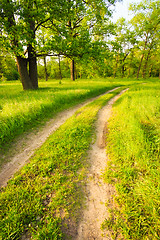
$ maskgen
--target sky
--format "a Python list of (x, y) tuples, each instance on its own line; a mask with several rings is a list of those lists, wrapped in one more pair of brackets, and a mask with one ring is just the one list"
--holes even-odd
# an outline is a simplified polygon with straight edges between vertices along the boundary
[(113, 21), (116, 22), (117, 20), (118, 19), (122, 17), (126, 18), (124, 19), (130, 20), (131, 18), (131, 13), (129, 13), (128, 8), (131, 3), (138, 3), (142, 1), (140, 0), (122, 0), (124, 1), (120, 3), (118, 2), (116, 3), (116, 7), (114, 12), (113, 15)]

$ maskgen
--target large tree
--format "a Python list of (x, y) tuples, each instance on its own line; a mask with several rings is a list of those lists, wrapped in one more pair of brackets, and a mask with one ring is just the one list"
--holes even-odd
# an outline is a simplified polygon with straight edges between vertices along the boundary
[[(104, 16), (109, 14), (109, 6), (114, 4), (117, 0), (92, 0), (94, 1), (86, 0), (20, 0), (1, 0), (0, 5), (0, 27), (1, 31), (0, 42), (8, 51), (12, 51), (16, 58), (19, 72), (23, 87), (23, 89), (38, 89), (37, 64), (37, 56), (47, 55), (52, 50), (52, 54), (56, 53), (58, 55), (62, 54), (70, 58), (72, 63), (72, 77), (74, 81), (74, 61), (77, 56), (81, 56), (90, 49), (91, 32), (97, 21), (103, 22)], [(51, 44), (47, 44), (47, 51), (44, 51), (44, 39), (42, 44), (37, 38), (37, 31), (39, 36), (44, 28), (52, 30), (52, 36), (47, 37), (50, 41), (46, 40)]]
[[(19, 0), (15, 1), (11, 0), (2, 0), (0, 3), (0, 25), (1, 31), (0, 42), (8, 51), (8, 52), (12, 51), (16, 58), (19, 72), (23, 87), (24, 90), (29, 89), (38, 89), (37, 66), (37, 44), (36, 33), (40, 27), (47, 23), (51, 16), (48, 10), (48, 5), (50, 5), (50, 1), (44, 0)], [(54, 4), (50, 6), (52, 6), (52, 12), (57, 16), (59, 13), (59, 8), (66, 1), (60, 0), (58, 1), (54, 1)]]

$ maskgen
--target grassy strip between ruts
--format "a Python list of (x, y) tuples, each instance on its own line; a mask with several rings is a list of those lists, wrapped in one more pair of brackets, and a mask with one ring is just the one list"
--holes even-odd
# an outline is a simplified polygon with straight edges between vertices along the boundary
[(147, 84), (132, 88), (121, 97), (115, 104), (113, 108), (114, 115), (109, 122), (107, 140), (107, 151), (110, 158), (109, 167), (105, 175), (106, 180), (115, 185), (117, 193), (115, 200), (115, 207), (112, 207), (110, 219), (104, 222), (103, 226), (113, 231), (113, 239), (118, 239), (115, 237), (119, 234), (123, 236), (122, 239), (151, 240), (160, 239), (160, 84), (158, 81), (157, 83)]
[(79, 110), (56, 131), (35, 154), (35, 155), (26, 166), (22, 168), (20, 172), (8, 183), (7, 187), (2, 189), (0, 198), (1, 216), (1, 235), (2, 239), (20, 239), (22, 235), (26, 232), (30, 233), (33, 239), (62, 239), (63, 235), (61, 229), (65, 219), (73, 219), (74, 223), (78, 217), (78, 209), (80, 208), (83, 201), (83, 196), (80, 183), (85, 175), (85, 167), (87, 166), (86, 155), (90, 145), (94, 131), (94, 125), (99, 109), (110, 99), (118, 93), (120, 89), (118, 90), (103, 96)]

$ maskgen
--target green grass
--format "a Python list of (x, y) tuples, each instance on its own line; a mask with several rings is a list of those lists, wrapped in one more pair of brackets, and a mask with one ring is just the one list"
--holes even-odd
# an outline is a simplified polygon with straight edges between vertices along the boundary
[(109, 132), (107, 136), (107, 140), (108, 144), (107, 149), (110, 159), (107, 170), (105, 175), (105, 179), (114, 185), (118, 195), (114, 197), (115, 207), (112, 207), (110, 219), (104, 222), (103, 226), (112, 229), (114, 238), (117, 233), (122, 234), (123, 238), (121, 239), (152, 240), (160, 239), (160, 82), (155, 83), (148, 83), (140, 86), (133, 87), (118, 100), (114, 106), (113, 111), (113, 116), (109, 122)]
[[(94, 79), (90, 80), (86, 79), (77, 80), (74, 82), (68, 79), (64, 79), (60, 85), (56, 80), (51, 80), (47, 82), (40, 82), (38, 90), (23, 91), (21, 83), (16, 81), (4, 82), (0, 82), (0, 151), (4, 153), (7, 152), (10, 147), (10, 145), (14, 140), (16, 136), (20, 135), (26, 131), (31, 131), (36, 128), (43, 124), (50, 118), (55, 116), (59, 112), (63, 110), (85, 101), (87, 99), (98, 95), (105, 92), (110, 89), (119, 86), (135, 84), (138, 80), (130, 80), (124, 79), (123, 81), (119, 79)], [(0, 158), (0, 168), (4, 162), (3, 158)]]
[(9, 181), (7, 187), (1, 189), (0, 204), (1, 214), (0, 218), (1, 230), (1, 240), (20, 239), (23, 234), (28, 233), (36, 240), (49, 239), (65, 239), (62, 230), (66, 228), (67, 221), (76, 223), (78, 220), (78, 213), (83, 203), (82, 180), (85, 176), (85, 170), (88, 164), (87, 161), (87, 152), (92, 141), (94, 132), (94, 125), (98, 112), (107, 101), (118, 93), (120, 89), (101, 97), (89, 104), (79, 110), (57, 130), (35, 154), (28, 164), (19, 171), (13, 179)]
[(35, 91), (22, 91), (22, 87), (20, 83), (16, 82), (6, 82), (0, 84), (0, 148), (2, 149), (5, 143), (9, 143), (18, 135), (29, 129), (31, 129), (36, 126), (43, 122), (52, 117), (57, 113), (61, 111), (77, 104), (84, 101), (89, 98), (96, 96), (120, 84), (118, 83), (111, 83), (105, 80), (94, 81), (88, 80), (73, 82), (67, 80), (63, 80), (60, 86), (57, 81), (40, 82), (40, 88)]
[[(110, 123), (110, 130), (108, 138), (109, 146), (109, 153), (111, 157), (110, 168), (105, 176), (110, 182), (115, 183), (118, 194), (117, 201), (119, 207), (113, 211), (116, 216), (115, 221), (109, 221), (104, 224), (118, 232), (122, 232), (126, 239), (159, 239), (159, 175), (158, 171), (159, 165), (159, 84), (149, 83), (145, 85), (141, 85), (143, 80), (136, 81), (125, 79), (119, 79), (79, 80), (74, 83), (65, 79), (60, 86), (56, 81), (40, 82), (40, 89), (35, 91), (22, 91), (21, 84), (16, 82), (4, 83), (0, 83), (0, 137), (1, 135), (0, 146), (3, 148), (6, 142), (10, 142), (19, 134), (41, 124), (58, 112), (84, 101), (88, 98), (98, 95), (110, 89), (120, 85), (124, 86), (137, 84), (137, 87), (133, 87), (119, 100), (115, 106), (115, 116)], [(77, 222), (79, 209), (83, 203), (82, 181), (85, 176), (85, 170), (87, 166), (86, 157), (87, 151), (91, 142), (94, 131), (94, 122), (96, 118), (98, 110), (112, 97), (120, 90), (103, 97), (88, 105), (80, 110), (53, 134), (23, 169), (17, 173), (13, 180), (10, 181), (7, 187), (1, 190), (0, 203), (1, 218), (0, 223), (1, 235), (0, 239), (20, 239), (23, 234), (28, 233), (35, 239), (63, 239), (62, 229), (64, 229), (68, 221)]]

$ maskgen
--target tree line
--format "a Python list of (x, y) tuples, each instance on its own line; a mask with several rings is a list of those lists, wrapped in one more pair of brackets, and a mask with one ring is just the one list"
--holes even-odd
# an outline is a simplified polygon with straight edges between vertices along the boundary
[(160, 76), (160, 3), (158, 0), (144, 0), (140, 3), (131, 5), (130, 10), (133, 15), (132, 19), (128, 22), (123, 18), (119, 19), (115, 24), (111, 20), (111, 6), (115, 4), (117, 0), (96, 0), (92, 1), (76, 0), (61, 0), (57, 1), (37, 0), (2, 0), (0, 4), (0, 43), (2, 47), (0, 51), (0, 69), (1, 79), (6, 74), (8, 79), (11, 71), (10, 77), (17, 77), (16, 72), (16, 65), (12, 56), (16, 57), (19, 75), (24, 89), (38, 89), (38, 77), (45, 77), (46, 81), (50, 77), (59, 78), (71, 76), (72, 81), (77, 77), (105, 77), (109, 76), (118, 77), (143, 77)]

